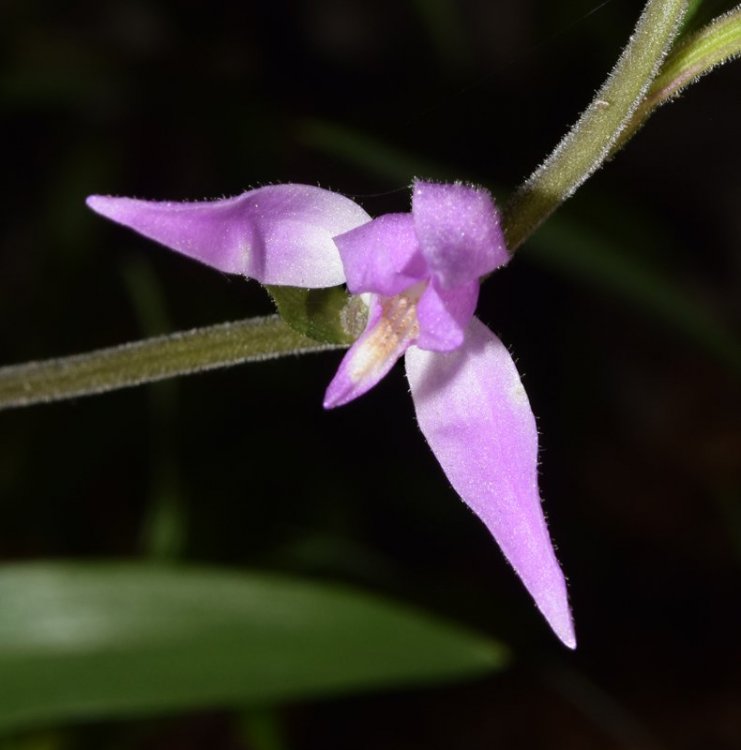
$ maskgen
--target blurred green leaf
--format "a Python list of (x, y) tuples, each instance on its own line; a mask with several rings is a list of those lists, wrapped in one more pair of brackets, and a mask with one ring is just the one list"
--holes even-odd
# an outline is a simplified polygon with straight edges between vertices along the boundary
[(661, 269), (655, 268), (645, 259), (635, 257), (603, 235), (590, 232), (588, 228), (559, 216), (550, 218), (521, 250), (521, 254), (541, 266), (551, 268), (567, 277), (587, 283), (590, 287), (607, 291), (630, 305), (664, 322), (668, 327), (677, 331), (735, 371), (741, 374), (741, 341), (705, 306), (692, 298), (691, 294)]
[(247, 747), (253, 750), (287, 750), (288, 746), (279, 711), (269, 708), (257, 708), (244, 712), (239, 723), (240, 733)]
[(342, 287), (318, 289), (306, 289), (284, 286), (270, 286), (265, 286), (273, 300), (282, 319), (296, 331), (311, 338), (325, 343), (344, 344), (351, 344), (364, 329), (367, 318), (367, 308), (359, 298), (350, 296)]
[(26, 736), (0, 738), (0, 750), (62, 750), (68, 746), (66, 739), (61, 733), (45, 731), (38, 734), (34, 733)]
[(275, 575), (230, 573), (211, 569), (165, 567), (134, 563), (34, 563), (0, 567), (0, 730), (66, 720), (150, 714), (194, 707), (265, 705), (274, 702), (361, 690), (424, 684), (473, 676), (502, 667), (506, 658), (505, 649), (492, 641), (403, 606), (343, 588)]
[(460, 4), (452, 0), (413, 0), (412, 5), (426, 30), (442, 63), (447, 67), (461, 67), (470, 62), (470, 41), (466, 39), (460, 13)]
[(342, 160), (364, 171), (370, 175), (401, 182), (405, 185), (409, 185), (413, 177), (444, 180), (460, 179), (465, 176), (455, 172), (433, 161), (417, 156), (402, 148), (389, 145), (378, 138), (331, 121), (316, 119), (300, 120), (296, 138), (306, 147)]
[(167, 308), (163, 287), (156, 275), (150, 258), (138, 255), (133, 255), (120, 265), (120, 272), (123, 283), (130, 299), (140, 327), (143, 333), (148, 336), (167, 334), (173, 327)]
[[(150, 473), (150, 496), (140, 535), (142, 551), (153, 560), (168, 561), (181, 557), (187, 542), (188, 528), (182, 484), (180, 480), (174, 435), (178, 408), (178, 384), (174, 379), (150, 384), (151, 434), (152, 467)], [(122, 277), (143, 334), (147, 336), (162, 335), (173, 328), (167, 308), (164, 291), (148, 258), (133, 256), (121, 266)]]
[(698, 14), (704, 0), (689, 0), (688, 7), (682, 22), (682, 32), (690, 28), (696, 15)]

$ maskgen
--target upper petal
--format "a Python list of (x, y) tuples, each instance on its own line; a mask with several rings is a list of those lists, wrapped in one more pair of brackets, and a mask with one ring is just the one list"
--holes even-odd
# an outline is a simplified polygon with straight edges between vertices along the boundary
[(386, 214), (335, 238), (344, 267), (348, 289), (354, 293), (370, 292), (387, 296), (391, 296), (399, 293), (424, 277), (426, 269), (420, 250), (411, 214)]
[(360, 206), (342, 195), (310, 185), (286, 184), (262, 187), (233, 198), (207, 202), (155, 202), (104, 196), (89, 196), (86, 204), (96, 212), (130, 228), (174, 250), (227, 273), (241, 274), (267, 284), (319, 287), (338, 285), (344, 281), (344, 272), (333, 237), (369, 221), (370, 217)]
[(443, 288), (450, 288), (464, 284), (482, 276), (507, 262), (509, 258), (500, 224), (498, 212), (489, 193), (484, 189), (458, 183), (450, 184), (440, 184), (417, 180), (413, 187), (412, 212), (421, 249), (433, 276)]
[(406, 366), (420, 428), (453, 487), (486, 525), (532, 596), (536, 604), (560, 639), (569, 647), (575, 647), (575, 638), (564, 578), (555, 556), (542, 510), (537, 483), (537, 432), (534, 418), (515, 366), (506, 348), (488, 328), (474, 317), (467, 331), (464, 345), (449, 354), (432, 353), (412, 346), (406, 353)]
[(450, 351), (460, 346), (463, 342), (465, 332), (471, 319), (477, 303), (480, 285), (477, 279), (465, 285), (446, 290), (440, 289), (435, 281), (429, 284), (417, 304), (417, 314), (420, 331), (416, 343), (420, 348), (435, 351)]

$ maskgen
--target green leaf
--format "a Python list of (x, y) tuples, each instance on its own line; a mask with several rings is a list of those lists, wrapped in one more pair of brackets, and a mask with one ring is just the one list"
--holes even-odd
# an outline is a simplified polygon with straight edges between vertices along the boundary
[(374, 136), (345, 126), (336, 122), (318, 119), (300, 120), (296, 136), (297, 140), (307, 147), (341, 160), (358, 168), (369, 174), (375, 175), (385, 180), (393, 180), (409, 185), (413, 177), (425, 177), (431, 179), (447, 180), (460, 179), (462, 175), (444, 167), (434, 161), (426, 159), (397, 146), (388, 144)]
[(305, 289), (293, 287), (269, 285), (265, 287), (273, 300), (282, 319), (297, 332), (323, 343), (340, 344), (351, 344), (363, 331), (367, 318), (367, 308), (360, 298), (349, 295), (342, 287), (336, 287), (320, 289)]
[(688, 28), (691, 27), (693, 21), (699, 12), (704, 1), (705, 0), (690, 0), (688, 4), (688, 8), (682, 23), (682, 33)]
[(462, 22), (460, 4), (452, 0), (413, 0), (412, 6), (416, 12), (421, 24), (426, 30), (441, 62), (448, 68), (457, 68), (462, 67), (471, 62), (470, 43), (466, 36)]
[(240, 707), (361, 690), (432, 683), (482, 674), (502, 666), (506, 657), (503, 646), (409, 608), (343, 588), (275, 575), (231, 573), (212, 569), (167, 567), (136, 563), (33, 563), (0, 567), (0, 730), (64, 721), (161, 713), (195, 707)]
[(741, 373), (741, 342), (727, 326), (702, 303), (693, 299), (690, 293), (662, 269), (656, 268), (644, 259), (633, 256), (601, 234), (590, 232), (586, 227), (559, 216), (554, 217), (535, 234), (520, 253), (542, 267), (551, 268), (567, 277), (587, 283), (589, 287), (602, 289), (655, 318), (693, 342), (737, 373)]
[(503, 210), (503, 228), (509, 249), (513, 252), (603, 164), (611, 146), (616, 141), (656, 74), (658, 66), (673, 43), (688, 5), (688, 0), (647, 0), (633, 33), (608, 77), (586, 110), (550, 154), (508, 201)]

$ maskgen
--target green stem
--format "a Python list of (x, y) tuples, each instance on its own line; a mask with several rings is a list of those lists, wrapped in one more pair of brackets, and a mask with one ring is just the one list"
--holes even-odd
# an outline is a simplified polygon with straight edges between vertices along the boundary
[(716, 19), (707, 26), (687, 38), (674, 49), (664, 64), (659, 74), (654, 80), (647, 94), (634, 113), (612, 148), (611, 155), (615, 153), (632, 138), (656, 109), (679, 95), (683, 90), (716, 67), (741, 55), (741, 4), (732, 10)]
[(530, 177), (505, 208), (504, 227), (510, 251), (515, 251), (604, 161), (618, 137), (647, 91), (677, 33), (689, 0), (648, 0), (632, 36), (608, 78), (581, 117), (545, 161)]
[(317, 342), (296, 332), (276, 316), (227, 323), (149, 339), (79, 355), (0, 368), (0, 409), (5, 409), (93, 394), (160, 380), (170, 377), (249, 362), (336, 348), (336, 345)]
[[(679, 28), (689, 0), (648, 0), (634, 33), (611, 74), (586, 111), (545, 162), (530, 177), (505, 208), (504, 225), (510, 249), (514, 252), (602, 163), (635, 133), (644, 120), (657, 108), (703, 74), (741, 52), (741, 5), (683, 42), (667, 60), (654, 82), (654, 78)], [(199, 371), (287, 355), (336, 348), (348, 338), (336, 335), (337, 344), (318, 342), (295, 331), (276, 317), (230, 323), (152, 339), (72, 357), (0, 368), (0, 409), (102, 392)], [(340, 315), (339, 328), (347, 333)], [(319, 306), (326, 314), (327, 305)]]

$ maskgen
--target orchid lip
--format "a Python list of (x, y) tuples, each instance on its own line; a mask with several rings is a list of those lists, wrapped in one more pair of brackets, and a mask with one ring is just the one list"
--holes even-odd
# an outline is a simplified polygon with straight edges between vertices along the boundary
[(349, 373), (352, 380), (358, 382), (364, 379), (374, 370), (385, 363), (390, 356), (398, 357), (399, 345), (412, 343), (419, 336), (419, 324), (416, 307), (419, 300), (427, 285), (426, 281), (414, 285), (403, 292), (392, 297), (379, 299), (382, 308), (382, 312), (377, 324), (370, 335), (358, 349), (356, 359), (352, 362)]
[(370, 302), (370, 317), (365, 331), (345, 355), (335, 377), (330, 384), (325, 395), (324, 408), (332, 408), (345, 404), (366, 392), (382, 379), (390, 370), (394, 364), (417, 339), (420, 329), (417, 313), (417, 305), (429, 282), (425, 280), (408, 287), (404, 292), (391, 296), (373, 295)]

